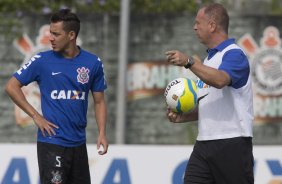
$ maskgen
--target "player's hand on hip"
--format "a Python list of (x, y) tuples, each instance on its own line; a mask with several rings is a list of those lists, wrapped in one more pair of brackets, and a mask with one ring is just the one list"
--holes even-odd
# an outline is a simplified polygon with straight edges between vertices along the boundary
[(168, 107), (167, 110), (167, 114), (166, 114), (170, 122), (177, 123), (181, 122), (181, 120), (182, 114), (174, 112)]
[(56, 125), (48, 121), (43, 117), (41, 115), (37, 114), (38, 115), (33, 116), (33, 119), (35, 123), (38, 127), (42, 133), (45, 138), (46, 136), (46, 131), (47, 133), (51, 138), (52, 135), (56, 135), (56, 133), (54, 129), (54, 128), (58, 129), (59, 127)]
[(181, 52), (176, 50), (173, 50), (165, 52), (166, 57), (168, 62), (171, 64), (179, 66), (185, 66), (187, 64), (188, 56), (187, 56)]
[(106, 136), (102, 135), (101, 134), (98, 138), (97, 145), (98, 154), (103, 155), (107, 153), (108, 147), (108, 142)]

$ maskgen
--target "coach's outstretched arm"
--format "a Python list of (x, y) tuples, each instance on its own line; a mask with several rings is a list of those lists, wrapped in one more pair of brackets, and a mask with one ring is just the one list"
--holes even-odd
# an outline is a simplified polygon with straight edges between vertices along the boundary
[[(207, 84), (219, 89), (223, 88), (223, 87), (228, 85), (232, 82), (230, 77), (225, 71), (216, 69), (202, 64), (202, 63), (198, 58), (194, 58), (195, 62), (192, 67), (189, 68), (192, 72), (204, 82)], [(170, 64), (178, 66), (184, 66), (186, 65), (188, 60), (188, 56), (185, 54), (177, 50), (170, 50), (172, 51), (168, 51), (164, 54), (166, 54), (167, 60)]]

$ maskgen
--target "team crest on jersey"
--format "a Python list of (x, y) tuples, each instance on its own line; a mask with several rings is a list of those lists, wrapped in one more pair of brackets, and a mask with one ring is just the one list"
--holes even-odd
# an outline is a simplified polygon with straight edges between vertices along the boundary
[(60, 172), (58, 171), (55, 172), (55, 171), (50, 172), (52, 173), (53, 177), (51, 181), (52, 184), (61, 184), (62, 182), (62, 177)]
[(89, 79), (89, 74), (88, 76), (89, 72), (89, 69), (84, 67), (80, 68), (78, 68), (77, 71), (78, 72), (77, 79), (78, 82), (83, 84), (88, 83)]

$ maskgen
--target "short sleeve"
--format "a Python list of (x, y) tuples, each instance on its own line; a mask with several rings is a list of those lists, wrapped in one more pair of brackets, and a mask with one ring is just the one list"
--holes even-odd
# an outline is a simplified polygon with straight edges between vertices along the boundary
[(27, 85), (32, 82), (37, 81), (38, 81), (39, 77), (39, 69), (38, 60), (40, 60), (41, 56), (42, 55), (38, 54), (34, 56), (33, 56), (30, 60), (14, 73), (13, 76), (23, 85)]
[(244, 54), (242, 50), (238, 49), (234, 49), (227, 51), (223, 57), (221, 65), (219, 66), (219, 70), (222, 70), (228, 73), (231, 78), (231, 82), (230, 86), (231, 86), (237, 89), (242, 87), (247, 83), (249, 76), (250, 71), (249, 62), (246, 55)]
[(95, 70), (94, 78), (91, 90), (93, 91), (91, 92), (102, 92), (107, 88), (107, 84), (105, 78), (104, 72), (104, 68), (103, 63), (99, 61), (97, 65), (96, 66), (97, 68)]

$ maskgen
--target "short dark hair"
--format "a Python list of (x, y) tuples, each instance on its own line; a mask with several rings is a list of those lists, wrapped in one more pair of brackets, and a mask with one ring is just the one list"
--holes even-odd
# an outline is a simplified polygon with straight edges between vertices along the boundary
[(205, 14), (209, 16), (211, 18), (220, 26), (221, 26), (224, 31), (228, 34), (229, 20), (229, 16), (226, 9), (225, 10), (224, 6), (218, 3), (213, 3), (208, 5), (207, 5), (203, 7), (204, 9)]
[(52, 15), (50, 21), (52, 23), (63, 22), (63, 29), (67, 32), (74, 31), (77, 37), (80, 30), (80, 21), (77, 15), (71, 12), (70, 9), (62, 9)]

